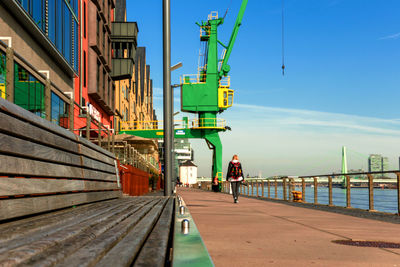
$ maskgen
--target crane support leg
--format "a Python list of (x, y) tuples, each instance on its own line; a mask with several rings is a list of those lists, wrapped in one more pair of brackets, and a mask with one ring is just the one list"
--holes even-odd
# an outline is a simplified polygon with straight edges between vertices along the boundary
[(220, 192), (222, 187), (223, 174), (222, 169), (222, 145), (218, 132), (214, 130), (205, 130), (205, 138), (207, 142), (211, 145), (211, 149), (213, 150), (213, 156), (212, 175), (213, 179), (212, 180), (212, 190), (216, 192)]

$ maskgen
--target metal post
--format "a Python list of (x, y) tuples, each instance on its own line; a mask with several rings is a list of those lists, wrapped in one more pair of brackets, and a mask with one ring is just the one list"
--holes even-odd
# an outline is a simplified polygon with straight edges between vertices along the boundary
[(277, 183), (277, 179), (275, 179), (275, 199), (277, 199), (277, 185), (278, 187)]
[(368, 178), (368, 183), (369, 199), (369, 211), (374, 211), (374, 200), (373, 183), (373, 176), (371, 174), (367, 174)]
[(350, 208), (351, 206), (351, 191), (350, 180), (350, 176), (346, 176), (346, 208)]
[(7, 72), (6, 77), (6, 99), (12, 103), (14, 103), (14, 52), (13, 48), (9, 47), (7, 47), (6, 52), (6, 68)]
[(74, 103), (74, 99), (73, 96), (70, 100), (70, 106), (69, 117), (70, 115), (69, 120), (69, 130), (72, 132), (74, 132), (74, 107), (75, 101)]
[(256, 194), (258, 198), (259, 196), (259, 182), (257, 179), (256, 183), (257, 187), (256, 185), (257, 194)]
[(305, 191), (306, 189), (305, 180), (304, 178), (300, 178), (302, 179), (302, 202), (306, 202), (306, 198), (305, 195), (306, 191)]
[(262, 193), (262, 197), (264, 197), (264, 180), (262, 180), (262, 189), (261, 187)]
[(86, 115), (86, 139), (89, 140), (90, 140), (90, 134), (91, 122), (91, 118), (89, 112), (87, 112)]
[(112, 153), (115, 154), (115, 135), (116, 134), (112, 133)]
[(398, 214), (400, 217), (400, 173), (396, 173), (397, 177), (397, 192), (398, 208)]
[(98, 146), (102, 147), (101, 134), (101, 124), (102, 123), (98, 122)]
[(328, 180), (329, 194), (329, 206), (333, 206), (333, 201), (332, 186), (332, 176), (328, 176)]
[(172, 116), (173, 116), (171, 108), (173, 101), (171, 97), (171, 74), (170, 70), (171, 64), (171, 34), (170, 27), (171, 29), (170, 20), (170, 0), (163, 0), (163, 92), (164, 96), (163, 99), (164, 133), (164, 143), (165, 153), (164, 158), (165, 176), (164, 195), (169, 197), (172, 193), (172, 187), (173, 161), (173, 142), (173, 131), (172, 133), (173, 125)]
[(268, 198), (270, 198), (270, 180), (267, 181), (268, 191)]
[(317, 204), (318, 202), (318, 182), (316, 177), (314, 177), (314, 204)]
[[(44, 96), (45, 104), (45, 119), (49, 121), (51, 121), (51, 83), (49, 79), (46, 79), (45, 84)], [(68, 115), (71, 116), (71, 114)]]
[(285, 200), (286, 202), (287, 198), (287, 190), (286, 185), (287, 187), (286, 183), (286, 179), (284, 178), (282, 179), (283, 195), (283, 200)]
[(293, 200), (293, 193), (291, 193), (295, 190), (293, 189), (294, 187), (294, 179), (292, 178), (290, 179), (289, 180), (289, 201), (292, 202)]
[(111, 130), (107, 129), (107, 150), (110, 151), (111, 151), (111, 140), (110, 131)]

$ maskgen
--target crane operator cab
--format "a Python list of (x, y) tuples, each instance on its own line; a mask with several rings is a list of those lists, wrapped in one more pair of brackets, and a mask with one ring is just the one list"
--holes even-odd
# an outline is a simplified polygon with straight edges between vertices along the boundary
[(234, 90), (227, 88), (219, 88), (218, 91), (218, 104), (219, 108), (224, 109), (226, 109), (232, 106), (233, 104), (233, 102)]

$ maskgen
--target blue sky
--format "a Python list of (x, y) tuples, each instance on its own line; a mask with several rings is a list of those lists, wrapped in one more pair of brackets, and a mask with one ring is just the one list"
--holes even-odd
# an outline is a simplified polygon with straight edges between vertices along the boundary
[[(297, 175), (336, 171), (340, 169), (340, 146), (345, 145), (359, 154), (349, 152), (349, 168), (366, 168), (366, 156), (371, 153), (381, 153), (390, 157), (390, 167), (398, 169), (398, 157), (400, 153), (400, 109), (398, 103), (400, 96), (400, 0), (285, 0), (285, 55), (286, 75), (281, 75), (281, 0), (258, 1), (250, 0), (248, 5), (230, 61), (231, 69), (231, 86), (235, 91), (234, 106), (221, 115), (233, 129), (221, 135), (224, 146), (224, 166), (236, 152), (244, 163), (245, 171), (253, 175), (261, 174), (265, 176), (279, 174)], [(172, 83), (179, 83), (179, 75), (196, 72), (200, 45), (198, 27), (194, 23), (205, 19), (210, 11), (219, 11), (221, 16), (230, 5), (224, 25), (219, 28), (219, 39), (224, 42), (228, 41), (241, 1), (237, 0), (201, 1), (172, 0), (172, 63), (183, 61), (184, 67), (173, 73)], [(140, 32), (138, 39), (139, 46), (147, 46), (147, 61), (151, 66), (151, 73), (155, 89), (155, 104), (162, 119), (162, 12), (161, 1), (128, 1), (128, 20), (138, 22)], [(203, 140), (195, 140), (196, 160), (200, 175), (208, 176), (211, 163), (211, 155)], [(179, 92), (176, 92), (175, 107), (179, 109)]]

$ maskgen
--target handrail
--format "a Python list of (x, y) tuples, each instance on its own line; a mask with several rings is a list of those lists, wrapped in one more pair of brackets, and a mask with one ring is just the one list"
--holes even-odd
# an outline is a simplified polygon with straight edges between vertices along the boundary
[[(368, 189), (368, 197), (366, 197), (364, 203), (358, 203), (355, 205), (361, 205), (368, 206), (368, 211), (375, 212), (385, 212), (383, 211), (378, 211), (374, 208), (380, 205), (374, 199), (374, 188), (392, 188), (396, 190), (397, 200), (392, 202), (397, 202), (397, 215), (400, 215), (400, 170), (392, 170), (388, 171), (348, 173), (344, 173), (317, 175), (273, 177), (255, 179), (251, 178), (246, 179), (249, 185), (240, 187), (241, 192), (248, 196), (253, 196), (260, 197), (259, 190), (259, 185), (261, 188), (261, 197), (269, 199), (279, 199), (291, 202), (306, 202), (306, 198), (307, 188), (312, 188), (312, 195), (314, 199), (311, 203), (317, 205), (327, 205), (331, 207), (344, 207), (334, 205), (333, 191), (334, 185), (341, 187), (345, 192), (345, 199), (335, 200), (346, 204), (345, 208), (353, 208), (352, 195), (356, 189), (360, 187)], [(317, 199), (320, 192), (321, 184), (323, 188), (328, 188), (328, 193), (323, 192), (328, 195), (328, 200), (324, 199), (323, 203)], [(396, 178), (386, 179), (380, 179), (373, 175), (382, 175), (385, 174), (394, 174)], [(357, 175), (365, 175), (366, 179), (351, 179)], [(334, 177), (341, 177), (344, 176), (344, 180), (338, 179), (334, 181)], [(256, 193), (254, 195), (254, 188), (257, 188)], [(296, 190), (296, 187), (300, 187), (300, 191)], [(281, 197), (278, 197), (279, 190)], [(267, 189), (267, 195), (264, 194)], [(200, 182), (203, 183), (211, 183), (209, 182)], [(394, 205), (393, 209), (396, 209)]]

